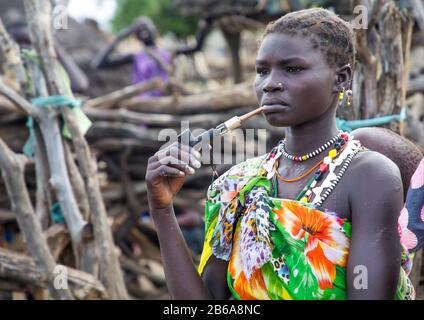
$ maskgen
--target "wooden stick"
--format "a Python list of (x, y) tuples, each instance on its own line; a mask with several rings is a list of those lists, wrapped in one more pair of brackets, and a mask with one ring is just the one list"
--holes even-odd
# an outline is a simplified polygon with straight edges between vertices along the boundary
[(25, 86), (26, 80), (26, 74), (20, 56), (20, 52), (19, 47), (12, 39), (7, 32), (1, 20), (0, 21), (0, 55), (4, 59), (3, 63), (4, 73), (3, 77), (4, 77), (6, 81), (14, 90), (19, 91)]
[[(90, 208), (86, 194), (84, 181), (73, 157), (69, 141), (64, 141), (64, 147), (66, 163), (70, 174), (70, 181), (75, 194), (75, 196), (78, 202), (78, 206), (81, 212), (83, 219), (90, 222)], [(91, 235), (82, 239), (84, 249), (81, 254), (79, 264), (79, 269), (96, 276), (98, 273), (98, 261), (95, 254), (95, 244)]]
[(37, 109), (23, 98), (15, 91), (11, 88), (9, 87), (0, 80), (0, 95), (2, 95), (12, 102), (19, 110), (25, 114), (33, 117), (36, 118), (38, 117), (38, 113)]
[[(2, 266), (0, 269), (0, 278), (9, 280), (19, 284), (29, 285), (42, 288), (46, 288), (48, 285), (48, 280), (45, 273), (40, 269), (42, 268), (36, 266), (34, 262), (30, 257), (8, 250), (0, 248), (0, 265)], [(90, 274), (70, 268), (66, 268), (67, 272), (69, 287), (70, 291), (79, 299), (86, 299), (105, 298), (105, 288), (99, 281)]]
[(41, 131), (38, 127), (34, 127), (35, 134), (36, 146), (34, 156), (35, 160), (36, 186), (36, 215), (38, 220), (39, 220), (43, 230), (47, 228), (49, 223), (49, 211), (53, 204), (51, 194), (51, 187), (49, 184), (49, 177), (50, 175), (47, 157), (47, 153), (45, 147), (44, 142)]
[(130, 123), (139, 125), (141, 124), (150, 126), (171, 127), (180, 127), (182, 121), (187, 121), (191, 126), (212, 127), (226, 120), (230, 117), (244, 111), (246, 108), (239, 108), (223, 113), (208, 113), (188, 115), (184, 116), (176, 115), (171, 113), (163, 114), (147, 112), (140, 112), (130, 111), (124, 108), (121, 108), (113, 110), (108, 110), (83, 107), (85, 113), (96, 126), (96, 121), (112, 121), (117, 122), (117, 121)]
[(140, 84), (131, 85), (119, 90), (110, 93), (103, 96), (92, 99), (85, 102), (84, 107), (93, 108), (105, 109), (109, 109), (117, 106), (120, 101), (133, 97), (139, 94), (159, 87), (161, 83), (159, 76), (148, 81)]
[[(92, 220), (97, 248), (100, 261), (100, 279), (105, 284), (110, 299), (127, 299), (128, 296), (110, 228), (108, 224), (107, 214), (101, 194), (97, 174), (97, 164), (89, 149), (87, 142), (80, 131), (73, 112), (68, 108), (62, 108), (61, 111), (71, 133), (82, 175), (85, 181), (87, 194), (92, 216)], [(51, 31), (51, 3), (43, 0), (26, 0), (24, 2), (26, 11), (31, 40), (38, 53), (44, 75), (46, 79), (49, 94), (53, 95), (57, 94), (61, 95), (65, 94), (58, 67), (58, 61), (55, 53)]]
[[(83, 218), (79, 210), (76, 199), (71, 186), (69, 174), (66, 164), (61, 130), (59, 124), (57, 111), (50, 107), (44, 107), (38, 109), (39, 115), (38, 124), (41, 130), (46, 150), (50, 173), (50, 178), (49, 182), (53, 189), (61, 208), (71, 235), (76, 260), (79, 261), (79, 257), (83, 251), (82, 238), (83, 231), (87, 223)], [(32, 74), (37, 91), (42, 96), (48, 96), (43, 75), (40, 70), (34, 66)]]
[(256, 109), (243, 115), (239, 117), (242, 122), (260, 113), (260, 111), (261, 113), (263, 109), (264, 108), (260, 107)]
[(25, 241), (38, 266), (44, 271), (47, 276), (50, 294), (57, 299), (73, 299), (71, 292), (64, 289), (56, 289), (54, 285), (54, 272), (56, 265), (55, 261), (49, 250), (40, 224), (36, 217), (25, 183), (24, 176), (24, 167), (23, 158), (16, 155), (10, 150), (4, 142), (0, 138), (0, 166), (7, 188), (8, 193), (11, 200), (12, 209), (16, 214), (19, 226), (26, 241)]
[(121, 102), (121, 106), (131, 110), (135, 110), (139, 111), (143, 110), (147, 110), (151, 112), (166, 113), (197, 113), (200, 109), (205, 112), (210, 111), (221, 111), (231, 109), (238, 107), (248, 107), (253, 105), (257, 102), (251, 83), (242, 83), (228, 88), (224, 88), (204, 93), (199, 93), (186, 96), (179, 96), (177, 100), (172, 97), (163, 97), (151, 98), (142, 100), (135, 98), (124, 101)]

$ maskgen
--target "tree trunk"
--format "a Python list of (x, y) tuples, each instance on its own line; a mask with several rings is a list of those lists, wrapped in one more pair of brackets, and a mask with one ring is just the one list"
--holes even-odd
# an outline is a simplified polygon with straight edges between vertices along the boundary
[[(105, 284), (110, 299), (126, 299), (128, 296), (113, 239), (111, 230), (108, 224), (107, 214), (100, 190), (97, 174), (97, 164), (94, 157), (92, 156), (86, 140), (80, 131), (74, 115), (71, 109), (67, 108), (61, 108), (61, 112), (69, 128), (77, 156), (81, 172), (85, 183), (88, 200), (91, 212), (91, 219), (94, 229), (94, 235), (98, 257), (100, 262), (100, 279)], [(49, 95), (65, 95), (66, 91), (61, 80), (59, 72), (59, 63), (54, 49), (50, 23), (51, 19), (51, 3), (41, 0), (24, 0), (31, 40), (39, 56), (42, 69), (46, 82)], [(64, 158), (62, 163), (66, 163)]]
[(243, 82), (242, 70), (239, 51), (240, 50), (241, 32), (232, 32), (228, 30), (223, 26), (221, 29), (228, 46), (230, 50), (231, 60), (231, 66), (232, 70), (233, 78), (235, 84)]
[[(45, 272), (41, 268), (36, 266), (30, 257), (0, 248), (0, 282), (6, 279), (15, 283), (24, 285), (22, 287), (32, 286), (38, 288), (47, 288), (48, 282)], [(86, 299), (103, 298), (105, 295), (105, 288), (98, 280), (91, 275), (71, 268), (66, 268), (69, 288), (77, 299)]]
[[(409, 62), (409, 53), (411, 41), (412, 27), (412, 20), (406, 13), (399, 10), (393, 1), (385, 1), (377, 0), (373, 2), (373, 7), (368, 7), (368, 29), (355, 29), (357, 40), (357, 58), (353, 80), (353, 95), (352, 106), (339, 110), (338, 115), (342, 118), (350, 120), (359, 119), (365, 119), (399, 113), (405, 103)], [(362, 0), (355, 0), (353, 6), (364, 4)]]
[(68, 290), (60, 289), (56, 289), (54, 285), (55, 271), (56, 264), (50, 252), (40, 224), (36, 217), (25, 183), (24, 174), (24, 159), (16, 155), (8, 148), (4, 142), (0, 138), (0, 167), (6, 184), (9, 197), (19, 225), (28, 247), (37, 264), (47, 276), (49, 286), (49, 290), (52, 296), (57, 299), (73, 299), (72, 295)]

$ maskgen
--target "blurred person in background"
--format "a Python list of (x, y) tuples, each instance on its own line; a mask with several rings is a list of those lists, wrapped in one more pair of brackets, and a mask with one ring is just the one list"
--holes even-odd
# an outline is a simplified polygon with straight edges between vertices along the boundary
[[(132, 84), (136, 84), (146, 82), (155, 77), (160, 77), (164, 83), (168, 81), (173, 71), (172, 58), (172, 53), (163, 48), (159, 48), (156, 44), (157, 30), (151, 19), (147, 17), (141, 17), (135, 20), (133, 25), (128, 28), (122, 30), (114, 41), (96, 56), (93, 60), (91, 66), (96, 69), (109, 68), (113, 68), (128, 64), (133, 64)], [(135, 33), (136, 38), (143, 44), (144, 49), (135, 54), (112, 55), (113, 52), (122, 41)], [(140, 98), (153, 97), (157, 97), (165, 94), (159, 89), (154, 89), (140, 94)]]

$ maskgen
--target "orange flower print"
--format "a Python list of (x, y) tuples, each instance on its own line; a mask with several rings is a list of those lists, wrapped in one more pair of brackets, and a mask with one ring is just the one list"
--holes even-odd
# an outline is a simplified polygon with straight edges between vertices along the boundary
[(349, 240), (342, 228), (342, 223), (340, 219), (329, 215), (316, 209), (310, 208), (295, 201), (283, 201), (280, 209), (273, 209), (274, 213), (278, 216), (279, 221), (286, 229), (294, 239), (307, 239), (306, 245), (304, 250), (308, 262), (312, 270), (318, 281), (319, 287), (323, 290), (327, 288), (333, 288), (333, 282), (336, 277), (336, 265), (346, 268), (349, 245)]
[(247, 279), (242, 270), (242, 263), (240, 249), (240, 224), (238, 224), (235, 231), (233, 241), (233, 248), (231, 258), (229, 262), (228, 271), (231, 275), (232, 279), (234, 279), (233, 288), (238, 294), (241, 300), (269, 300), (270, 298), (267, 292), (267, 288), (264, 280), (262, 272), (260, 269), (256, 269), (251, 276), (249, 280)]

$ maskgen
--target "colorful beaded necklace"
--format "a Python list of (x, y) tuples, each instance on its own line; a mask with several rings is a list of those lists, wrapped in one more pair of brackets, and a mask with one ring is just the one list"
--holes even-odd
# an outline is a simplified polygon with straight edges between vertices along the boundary
[[(285, 182), (290, 183), (298, 181), (302, 179), (308, 175), (319, 166), (323, 163), (324, 159), (320, 161), (305, 173), (298, 177), (290, 179), (287, 179), (281, 176), (278, 172), (278, 169), (276, 172), (277, 176), (280, 180)], [(345, 141), (347, 140), (343, 140), (348, 137), (343, 134), (343, 133), (339, 133), (338, 135), (339, 137), (333, 149), (332, 150), (334, 151), (330, 151), (329, 156), (334, 157), (336, 157), (336, 153), (339, 151), (341, 146), (344, 145)]]
[[(355, 155), (359, 152), (360, 148), (358, 142), (352, 139), (348, 134), (340, 132), (340, 138), (331, 150), (329, 151), (327, 156), (323, 159), (318, 171), (316, 171), (314, 177), (311, 178), (295, 199), (297, 201), (313, 203), (317, 205), (321, 205), (338, 183)], [(343, 165), (337, 175), (334, 173), (336, 168), (341, 165)], [(326, 178), (320, 186), (317, 186), (319, 181), (323, 180), (325, 174), (327, 174)], [(277, 166), (275, 166), (276, 177), (278, 177)], [(282, 155), (281, 143), (278, 148)]]
[(326, 150), (344, 135), (343, 131), (339, 131), (339, 133), (328, 141), (326, 143), (315, 150), (307, 154), (301, 156), (297, 156), (289, 153), (286, 151), (285, 144), (285, 140), (281, 141), (281, 148), (283, 156), (290, 160), (297, 161), (299, 162), (304, 161), (316, 156)]

